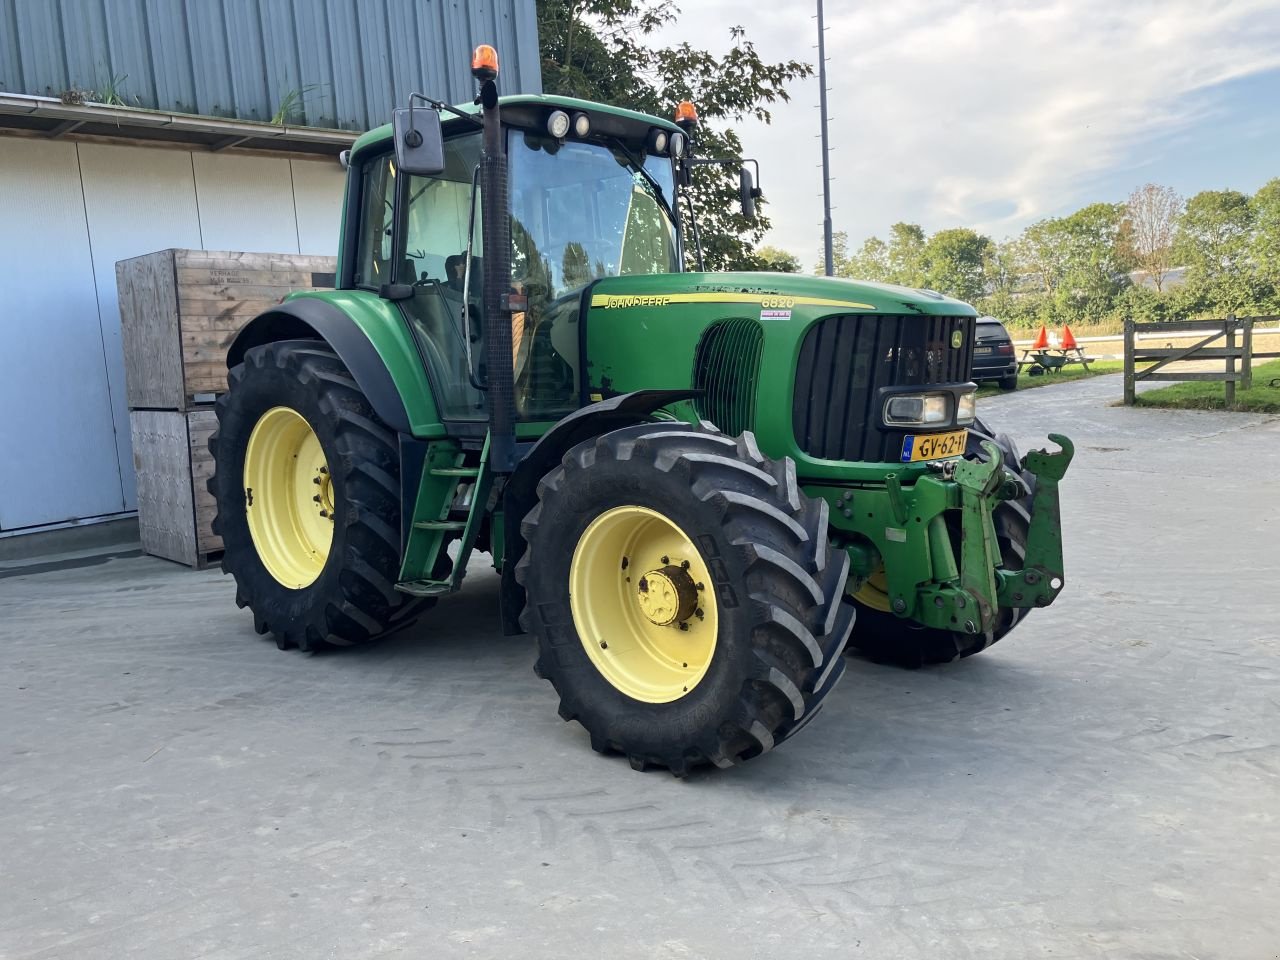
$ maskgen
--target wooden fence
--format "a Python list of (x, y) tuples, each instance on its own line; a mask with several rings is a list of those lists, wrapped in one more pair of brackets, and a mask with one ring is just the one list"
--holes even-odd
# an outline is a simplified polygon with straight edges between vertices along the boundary
[[(1252, 386), (1251, 364), (1255, 358), (1280, 357), (1280, 352), (1256, 353), (1251, 349), (1254, 322), (1277, 319), (1269, 316), (1240, 318), (1230, 315), (1222, 319), (1138, 323), (1126, 318), (1124, 330), (1124, 404), (1134, 405), (1138, 381), (1220, 381), (1224, 383), (1226, 406), (1234, 407), (1237, 384), (1244, 390)], [(1152, 333), (1182, 335), (1207, 334), (1189, 346), (1146, 347), (1139, 344), (1138, 335)], [(1220, 371), (1197, 371), (1170, 370), (1168, 366), (1181, 361), (1222, 360), (1225, 368)], [(1139, 369), (1137, 364), (1152, 364)], [(1217, 341), (1223, 341), (1223, 345), (1212, 345)]]

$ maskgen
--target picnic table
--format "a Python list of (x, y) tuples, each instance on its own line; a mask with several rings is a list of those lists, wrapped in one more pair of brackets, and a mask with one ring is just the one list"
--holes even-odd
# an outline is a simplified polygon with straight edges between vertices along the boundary
[(1046, 327), (1042, 325), (1039, 335), (1029, 348), (1024, 349), (1021, 357), (1017, 362), (1019, 373), (1025, 367), (1030, 367), (1028, 375), (1037, 376), (1047, 373), (1059, 373), (1067, 364), (1080, 363), (1088, 372), (1091, 359), (1087, 357), (1072, 333), (1069, 326), (1064, 325), (1062, 341), (1058, 342), (1056, 336), (1051, 337)]

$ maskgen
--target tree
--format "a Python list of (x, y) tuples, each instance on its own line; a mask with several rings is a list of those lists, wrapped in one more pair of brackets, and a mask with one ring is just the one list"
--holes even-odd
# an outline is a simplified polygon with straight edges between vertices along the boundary
[[(849, 276), (845, 271), (849, 264), (848, 249), (848, 235), (846, 231), (834, 231), (832, 238), (833, 264), (833, 276)], [(825, 249), (820, 248), (813, 272), (817, 275), (825, 275), (826, 270)]]
[(1251, 260), (1251, 245), (1253, 240), (1254, 212), (1249, 197), (1237, 191), (1203, 191), (1188, 200), (1175, 239), (1175, 254), (1187, 268), (1186, 288), (1180, 293), (1186, 312), (1220, 311), (1240, 311), (1256, 302), (1259, 285)]
[(843, 271), (838, 271), (838, 275), (874, 282), (891, 282), (892, 273), (889, 264), (889, 246), (877, 237), (872, 237), (867, 239), (858, 252), (846, 263)]
[(1276, 178), (1263, 185), (1251, 200), (1251, 207), (1254, 231), (1251, 253), (1253, 261), (1256, 265), (1260, 281), (1266, 286), (1266, 301), (1262, 305), (1268, 313), (1280, 311), (1280, 178)]
[(972, 302), (978, 300), (984, 292), (984, 266), (993, 245), (991, 239), (967, 228), (954, 228), (937, 232), (930, 237), (919, 254), (919, 263), (923, 278), (923, 286), (965, 301)]
[(922, 257), (926, 242), (926, 237), (922, 227), (918, 224), (899, 222), (891, 226), (887, 254), (889, 273), (889, 282), (910, 287), (920, 287), (924, 282), (924, 274), (922, 266)]
[(1152, 281), (1157, 293), (1163, 292), (1163, 280), (1173, 264), (1173, 242), (1183, 202), (1182, 197), (1170, 188), (1149, 183), (1132, 191), (1126, 206), (1126, 214), (1129, 227), (1128, 243), (1135, 263)]
[[(656, 29), (677, 19), (679, 8), (659, 0), (537, 0), (543, 86), (546, 93), (579, 97), (666, 116), (680, 100), (692, 99), (702, 120), (697, 135), (699, 156), (735, 158), (743, 154), (740, 139), (727, 125), (749, 116), (768, 123), (771, 105), (789, 100), (786, 84), (812, 74), (812, 67), (798, 60), (767, 62), (761, 58), (741, 27), (729, 27), (731, 47), (722, 58), (685, 42), (671, 47), (653, 46), (649, 41)], [(770, 225), (761, 201), (754, 222), (743, 217), (739, 209), (737, 168), (731, 165), (707, 165), (696, 167), (691, 195), (708, 269), (753, 269), (755, 262), (752, 251)]]
[(764, 271), (795, 273), (800, 272), (801, 264), (798, 258), (794, 254), (771, 245), (757, 247), (754, 254), (757, 264), (756, 269)]
[(1097, 319), (1109, 312), (1121, 290), (1129, 284), (1128, 273), (1132, 266), (1129, 252), (1122, 238), (1126, 205), (1111, 203), (1094, 203), (1060, 220), (1066, 248), (1065, 269), (1056, 292), (1056, 304), (1065, 317), (1072, 320)]
[(1060, 218), (1050, 218), (1037, 222), (1026, 228), (1022, 236), (1021, 253), (1026, 271), (1035, 276), (1042, 292), (1050, 296), (1054, 295), (1066, 272), (1069, 255), (1068, 232)]

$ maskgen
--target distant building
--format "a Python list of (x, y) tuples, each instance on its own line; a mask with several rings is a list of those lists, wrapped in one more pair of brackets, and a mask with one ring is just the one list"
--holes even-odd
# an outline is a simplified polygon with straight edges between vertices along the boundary
[[(1164, 274), (1161, 287), (1162, 291), (1166, 292), (1177, 288), (1185, 284), (1187, 268), (1183, 267), (1176, 267), (1170, 269)], [(1157, 289), (1153, 276), (1146, 271), (1137, 270), (1127, 274), (1133, 286), (1153, 290)]]
[(48, 0), (0, 0), (0, 398), (0, 537), (62, 524), (127, 515), (136, 508), (114, 262), (167, 247), (336, 255), (343, 174), (336, 157), (359, 132), (390, 120), (390, 111), (414, 89), (454, 101), (470, 99), (469, 55), (475, 43), (492, 42), (501, 51), (505, 92), (541, 91), (534, 4), (517, 0), (292, 0), (201, 0), (197, 3), (59, 3)]

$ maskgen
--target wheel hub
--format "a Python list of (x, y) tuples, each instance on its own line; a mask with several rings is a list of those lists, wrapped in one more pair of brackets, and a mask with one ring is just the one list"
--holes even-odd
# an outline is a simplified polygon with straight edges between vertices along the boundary
[(642, 612), (654, 625), (665, 626), (686, 622), (694, 613), (698, 606), (696, 584), (685, 568), (669, 564), (659, 569), (651, 570), (640, 578), (637, 587), (637, 600)]
[(283, 405), (266, 410), (253, 428), (245, 448), (244, 471), (245, 508), (250, 534), (262, 565), (282, 586), (301, 590), (317, 580), (328, 560), (334, 533), (335, 493), (323, 448), (308, 421), (297, 411)]
[(569, 597), (575, 629), (589, 659), (607, 682), (632, 699), (650, 703), (668, 703), (688, 695), (706, 675), (718, 645), (718, 603), (708, 586), (713, 578), (694, 541), (669, 517), (651, 508), (628, 504), (603, 511), (582, 532), (570, 564)]

